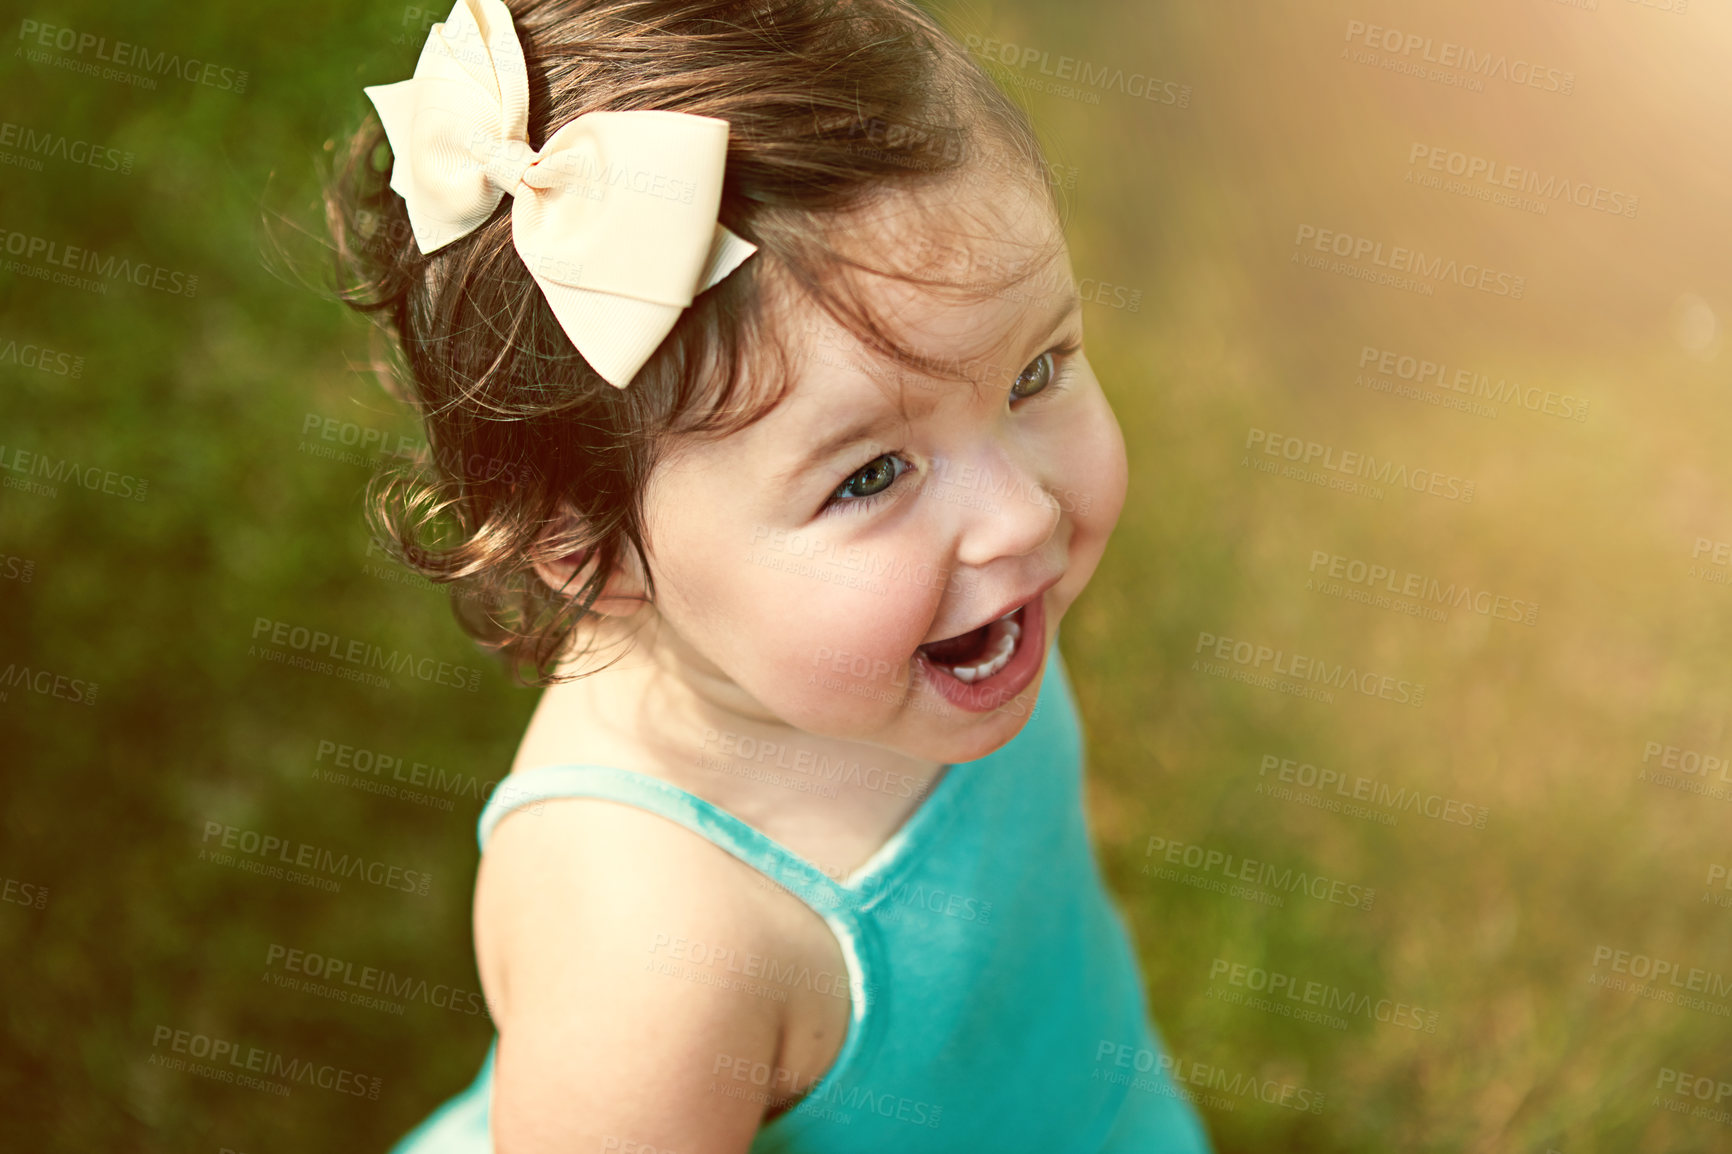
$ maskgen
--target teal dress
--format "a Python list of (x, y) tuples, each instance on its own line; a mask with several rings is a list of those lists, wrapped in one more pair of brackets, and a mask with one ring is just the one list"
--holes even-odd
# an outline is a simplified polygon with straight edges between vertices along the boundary
[[(1088, 840), (1082, 805), (1082, 741), (1072, 690), (1055, 642), (1036, 708), (1015, 739), (980, 759), (951, 765), (906, 822), (862, 868), (842, 882), (708, 801), (647, 775), (596, 765), (547, 765), (521, 772), (491, 798), (479, 818), (480, 847), (511, 808), (546, 799), (578, 796), (608, 799), (652, 811), (708, 839), (795, 894), (824, 918), (839, 942), (849, 970), (852, 1005), (850, 1028), (832, 1068), (795, 1107), (760, 1128), (750, 1154), (1021, 1154), (1191, 1154), (1211, 1149), (1186, 1092), (1170, 1083), (1124, 922), (1108, 896)], [(496, 1037), (473, 1083), (400, 1141), (391, 1154), (492, 1154), (488, 1120)]]

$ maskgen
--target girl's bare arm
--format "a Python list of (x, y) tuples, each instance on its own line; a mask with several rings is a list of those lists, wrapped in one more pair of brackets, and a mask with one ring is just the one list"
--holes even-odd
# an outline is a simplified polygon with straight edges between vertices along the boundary
[(562, 799), (512, 814), (496, 828), (482, 860), (474, 908), (481, 979), (500, 1034), (495, 1066), (492, 1129), (498, 1154), (551, 1154), (628, 1149), (635, 1143), (681, 1154), (744, 1154), (762, 1121), (771, 1087), (730, 1076), (738, 1068), (775, 1069), (782, 1028), (782, 1007), (774, 1000), (706, 984), (701, 979), (727, 976), (674, 955), (699, 956), (676, 943), (724, 944), (742, 954), (775, 952), (755, 872), (717, 847), (657, 815), (598, 800)]

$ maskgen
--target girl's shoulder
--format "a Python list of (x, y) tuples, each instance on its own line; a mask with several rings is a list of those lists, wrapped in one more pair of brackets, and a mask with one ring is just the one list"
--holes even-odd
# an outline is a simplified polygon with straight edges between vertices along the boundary
[(599, 797), (551, 798), (513, 810), (500, 820), (488, 840), (477, 871), (474, 917), (478, 965), (496, 1015), (513, 1016), (508, 991), (519, 986), (521, 975), (539, 973), (549, 961), (563, 967), (579, 944), (609, 971), (621, 965), (640, 971), (674, 955), (674, 943), (701, 941), (755, 953), (776, 943), (781, 924), (771, 888), (762, 885), (757, 871), (719, 846), (652, 812)]
[[(591, 1119), (609, 1117), (610, 1133), (634, 1133), (638, 1119), (611, 1117), (620, 1102), (649, 1093), (653, 1101), (695, 1103), (691, 1126), (708, 1135), (737, 1125), (749, 1137), (766, 1111), (790, 1104), (772, 1096), (756, 1103), (720, 1102), (707, 1090), (718, 1057), (797, 1071), (796, 1085), (811, 1086), (834, 1060), (848, 1029), (850, 1001), (799, 987), (784, 991), (740, 976), (769, 972), (848, 973), (842, 950), (819, 914), (727, 850), (656, 812), (595, 797), (557, 797), (511, 810), (491, 831), (478, 871), (474, 907), (475, 947), (483, 990), (501, 1036), (501, 1053), (516, 1052), (516, 1085), (506, 1089), (530, 1115), (567, 1109)], [(744, 1118), (710, 1116), (738, 1108), (747, 1108)]]
[[(475, 947), (483, 991), (500, 1037), (494, 1089), (495, 1132), (503, 1137), (533, 1129), (573, 1148), (587, 1148), (607, 1134), (685, 1132), (739, 1135), (741, 1150), (756, 1130), (763, 1105), (723, 1101), (705, 1092), (716, 1054), (772, 1063), (787, 1033), (787, 1005), (718, 988), (727, 971), (712, 962), (721, 952), (772, 955), (790, 949), (771, 895), (753, 887), (749, 868), (711, 844), (645, 811), (572, 797), (516, 810), (497, 826), (480, 863), (474, 906)], [(633, 1112), (654, 1102), (655, 1116)]]

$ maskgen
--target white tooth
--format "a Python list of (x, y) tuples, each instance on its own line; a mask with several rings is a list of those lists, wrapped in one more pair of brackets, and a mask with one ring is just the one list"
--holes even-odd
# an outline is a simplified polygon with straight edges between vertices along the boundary
[(955, 667), (951, 669), (952, 674), (965, 683), (971, 683), (994, 675), (1005, 666), (1016, 649), (1017, 637), (1007, 632), (1001, 635), (994, 651), (989, 657), (973, 665)]
[(993, 647), (989, 655), (969, 665), (946, 667), (952, 676), (965, 683), (970, 683), (990, 677), (1000, 671), (1008, 662), (1015, 651), (1023, 632), (1020, 623), (1010, 619), (1010, 614), (991, 623), (989, 642)]

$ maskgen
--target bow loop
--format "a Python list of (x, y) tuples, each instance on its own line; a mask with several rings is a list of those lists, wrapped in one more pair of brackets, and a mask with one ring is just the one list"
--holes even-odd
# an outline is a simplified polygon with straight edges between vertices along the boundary
[(694, 297), (722, 279), (757, 250), (718, 221), (729, 124), (724, 120), (664, 110), (586, 112), (558, 129), (537, 152), (527, 141), (527, 66), (503, 0), (457, 0), (448, 19), (432, 28), (411, 80), (364, 89), (377, 108), (394, 154), (391, 187), (404, 198), (419, 249), (428, 254), (468, 233), (490, 218), (506, 194), (511, 195), (513, 244), (578, 352), (610, 383), (623, 389), (665, 338)]

